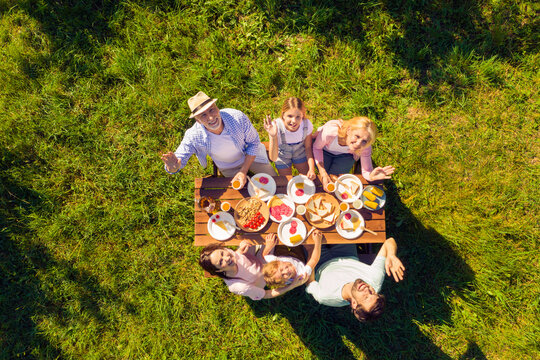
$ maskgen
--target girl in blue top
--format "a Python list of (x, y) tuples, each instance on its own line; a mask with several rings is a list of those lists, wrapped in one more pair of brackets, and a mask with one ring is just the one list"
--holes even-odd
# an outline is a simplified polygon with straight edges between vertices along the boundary
[(279, 175), (292, 175), (292, 164), (302, 174), (306, 175), (311, 180), (315, 179), (315, 162), (313, 158), (312, 147), (312, 138), (313, 126), (310, 120), (306, 118), (306, 111), (303, 101), (295, 97), (290, 97), (285, 101), (281, 110), (281, 117), (272, 121), (270, 115), (267, 115), (264, 120), (264, 127), (269, 135), (269, 157), (275, 164), (278, 171)]

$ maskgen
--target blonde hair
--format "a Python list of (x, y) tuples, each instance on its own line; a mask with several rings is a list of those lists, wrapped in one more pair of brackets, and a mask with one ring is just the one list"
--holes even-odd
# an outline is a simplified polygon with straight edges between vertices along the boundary
[(304, 104), (302, 100), (296, 97), (288, 97), (283, 104), (281, 111), (281, 118), (283, 118), (284, 113), (289, 110), (292, 109), (299, 109), (302, 113), (304, 119), (306, 116), (306, 109)]
[(273, 276), (276, 272), (278, 270), (279, 264), (280, 261), (276, 260), (269, 263), (267, 263), (263, 266), (262, 271), (264, 279), (265, 280), (267, 285), (271, 287), (281, 287), (285, 285), (285, 282), (282, 278), (281, 281), (277, 282), (274, 280)]
[[(366, 117), (354, 117), (349, 120), (345, 121), (344, 120), (342, 125), (338, 131), (338, 137), (342, 139), (346, 139), (348, 129), (354, 130), (357, 129), (365, 129), (369, 133), (370, 137), (367, 146), (372, 145), (375, 140), (377, 133), (375, 125), (372, 120)], [(354, 152), (359, 155), (363, 148)]]

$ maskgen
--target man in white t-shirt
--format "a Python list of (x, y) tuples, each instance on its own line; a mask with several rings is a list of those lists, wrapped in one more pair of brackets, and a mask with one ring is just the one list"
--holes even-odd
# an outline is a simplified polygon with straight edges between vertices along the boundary
[(327, 245), (323, 246), (319, 265), (308, 280), (307, 291), (321, 304), (334, 307), (340, 307), (350, 305), (356, 318), (361, 321), (369, 321), (374, 320), (382, 315), (385, 305), (385, 299), (383, 295), (378, 294), (384, 281), (385, 273), (393, 276), (396, 282), (402, 280), (405, 268), (396, 255), (397, 247), (394, 238), (388, 238), (381, 248), (374, 262), (370, 265), (360, 262), (357, 257), (356, 246), (352, 244)]
[(188, 100), (188, 104), (191, 110), (190, 118), (194, 118), (196, 122), (186, 133), (180, 145), (176, 151), (163, 154), (161, 158), (164, 163), (166, 172), (173, 174), (178, 172), (184, 167), (191, 156), (195, 154), (203, 167), (207, 166), (206, 155), (210, 156), (222, 174), (228, 177), (233, 177), (231, 183), (237, 180), (244, 186), (248, 170), (258, 173), (263, 172), (273, 176), (277, 174), (269, 163), (264, 145), (260, 141), (259, 135), (246, 115), (240, 111), (233, 109), (219, 109), (215, 103), (218, 99), (212, 99), (202, 92), (200, 92)]

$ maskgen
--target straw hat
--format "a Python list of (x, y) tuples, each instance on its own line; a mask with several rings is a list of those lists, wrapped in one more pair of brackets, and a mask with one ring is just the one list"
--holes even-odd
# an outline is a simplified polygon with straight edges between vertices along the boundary
[(213, 104), (218, 100), (216, 99), (212, 99), (203, 92), (198, 92), (195, 96), (191, 97), (188, 101), (188, 105), (191, 111), (190, 119), (197, 115), (205, 111)]

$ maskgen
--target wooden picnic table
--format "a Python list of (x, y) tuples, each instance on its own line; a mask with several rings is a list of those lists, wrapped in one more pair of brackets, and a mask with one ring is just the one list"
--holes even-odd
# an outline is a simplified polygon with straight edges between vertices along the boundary
[[(383, 243), (386, 238), (385, 212), (384, 208), (377, 211), (371, 211), (364, 208), (358, 210), (365, 220), (367, 228), (377, 233), (377, 236), (364, 231), (360, 237), (352, 240), (345, 239), (338, 234), (334, 225), (327, 229), (321, 229), (324, 235), (323, 243), (333, 244), (346, 243)], [(232, 178), (228, 177), (215, 177), (211, 176), (203, 178), (196, 178), (194, 196), (196, 200), (203, 196), (207, 196), (222, 201), (227, 201), (232, 205), (231, 214), (237, 203), (242, 199), (250, 196), (247, 189), (247, 184), (242, 190), (234, 190), (230, 185)], [(195, 235), (194, 246), (206, 246), (210, 244), (220, 242), (209, 235), (207, 225), (210, 215), (195, 205), (195, 211), (194, 215), (195, 219)], [(276, 233), (279, 224), (269, 220), (267, 225), (259, 232), (255, 233), (251, 233), (237, 230), (234, 236), (230, 239), (222, 242), (226, 245), (237, 245), (243, 240), (252, 240), (260, 244), (265, 244), (265, 235), (269, 233)], [(276, 183), (276, 194), (287, 194), (287, 185), (292, 176), (275, 176), (274, 179)], [(312, 227), (304, 216), (296, 214), (294, 216), (305, 223), (308, 230)], [(319, 177), (314, 182), (317, 189), (317, 193), (323, 192), (322, 184)], [(360, 179), (364, 186), (369, 184), (362, 176), (354, 174)], [(311, 237), (304, 242), (306, 244), (314, 244)]]

